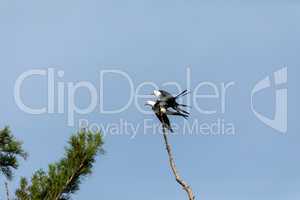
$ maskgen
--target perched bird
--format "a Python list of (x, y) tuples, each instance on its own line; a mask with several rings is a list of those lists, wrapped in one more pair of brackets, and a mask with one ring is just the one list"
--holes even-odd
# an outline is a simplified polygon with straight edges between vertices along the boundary
[(186, 90), (185, 90), (179, 94), (174, 97), (173, 95), (168, 92), (163, 90), (154, 90), (153, 93), (154, 96), (158, 98), (158, 100), (165, 103), (165, 107), (167, 108), (171, 107), (172, 108), (178, 112), (187, 114), (188, 116), (189, 114), (190, 113), (180, 108), (180, 106), (184, 107), (188, 107), (187, 105), (183, 104), (178, 104), (176, 100), (180, 97), (187, 95), (189, 92)]
[(188, 115), (180, 113), (181, 112), (176, 112), (168, 110), (165, 106), (166, 105), (165, 103), (158, 100), (156, 101), (149, 101), (151, 100), (147, 101), (145, 105), (150, 106), (162, 124), (164, 128), (168, 129), (170, 132), (174, 132), (173, 131), (171, 127), (169, 119), (167, 115), (174, 115), (181, 116), (185, 118), (188, 118)]

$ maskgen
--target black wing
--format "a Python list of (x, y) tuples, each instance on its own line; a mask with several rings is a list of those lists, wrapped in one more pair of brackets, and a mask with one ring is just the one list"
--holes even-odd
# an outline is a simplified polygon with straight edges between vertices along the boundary
[(168, 119), (167, 115), (163, 114), (155, 113), (157, 117), (160, 121), (162, 123), (163, 127), (167, 128), (169, 131), (173, 132), (173, 131), (170, 124), (169, 117)]
[(168, 92), (163, 90), (159, 90), (160, 94), (161, 92), (162, 98), (173, 98), (172, 94), (171, 94)]
[(157, 113), (155, 113), (155, 114), (161, 123), (164, 124), (162, 117)]

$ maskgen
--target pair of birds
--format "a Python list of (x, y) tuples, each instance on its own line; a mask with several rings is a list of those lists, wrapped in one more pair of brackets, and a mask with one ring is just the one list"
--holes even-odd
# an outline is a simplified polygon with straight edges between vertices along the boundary
[[(179, 104), (177, 101), (178, 98), (187, 95), (189, 92), (186, 90), (175, 96), (174, 96), (168, 92), (163, 90), (154, 90), (153, 95), (158, 99), (155, 101), (147, 100), (145, 106), (151, 106), (151, 107), (155, 114), (162, 124), (164, 128), (170, 131), (171, 132), (173, 132), (168, 116), (168, 115), (179, 116), (183, 117), (186, 119), (188, 118), (190, 113), (182, 109), (181, 107), (188, 107), (187, 105), (183, 104)], [(168, 109), (171, 108), (173, 109), (173, 111)]]

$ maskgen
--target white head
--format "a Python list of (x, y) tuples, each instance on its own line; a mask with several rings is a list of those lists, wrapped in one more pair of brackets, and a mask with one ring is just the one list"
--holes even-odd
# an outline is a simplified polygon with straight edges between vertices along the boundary
[(154, 106), (156, 102), (154, 101), (148, 100), (147, 102), (146, 100), (145, 107), (147, 105), (153, 107)]
[(153, 93), (153, 95), (157, 97), (161, 96), (161, 92), (158, 90), (154, 90)]

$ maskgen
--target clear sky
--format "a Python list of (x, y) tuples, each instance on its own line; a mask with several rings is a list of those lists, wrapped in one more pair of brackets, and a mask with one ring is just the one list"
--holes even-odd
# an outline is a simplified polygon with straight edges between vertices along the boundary
[[(64, 76), (60, 78), (56, 76), (55, 80), (65, 83), (85, 80), (93, 83), (99, 90), (99, 72), (107, 69), (120, 70), (132, 78), (134, 90), (142, 83), (150, 81), (175, 93), (180, 92), (171, 86), (162, 86), (166, 82), (175, 81), (183, 88), (189, 88), (192, 92), (189, 97), (194, 98), (196, 87), (204, 80), (214, 84), (220, 89), (222, 83), (235, 82), (227, 92), (224, 113), (221, 112), (220, 99), (198, 99), (196, 103), (185, 99), (192, 106), (190, 119), (186, 122), (191, 124), (197, 120), (210, 125), (219, 119), (226, 124), (230, 123), (234, 125), (235, 131), (233, 135), (219, 135), (203, 134), (183, 135), (183, 128), (178, 129), (178, 134), (170, 136), (178, 167), (182, 175), (191, 185), (198, 200), (295, 200), (300, 198), (299, 188), (300, 184), (300, 141), (298, 117), (299, 88), (297, 90), (300, 61), (300, 5), (296, 0), (226, 1), (173, 0), (161, 1), (127, 0), (117, 1), (88, 0), (84, 1), (74, 0), (28, 1), (2, 0), (0, 4), (0, 50), (1, 82), (0, 126), (9, 125), (16, 136), (24, 142), (24, 147), (30, 154), (29, 159), (22, 163), (10, 185), (13, 191), (17, 187), (20, 176), (30, 177), (34, 171), (40, 168), (46, 168), (49, 163), (57, 160), (62, 156), (67, 139), (78, 129), (77, 123), (80, 118), (85, 118), (91, 122), (107, 126), (112, 123), (121, 124), (120, 119), (125, 119), (129, 124), (143, 126), (144, 119), (150, 119), (150, 125), (159, 123), (154, 116), (141, 113), (133, 102), (123, 112), (115, 114), (105, 114), (96, 109), (88, 115), (74, 115), (75, 126), (67, 126), (68, 112), (62, 113), (33, 115), (26, 113), (19, 108), (14, 99), (14, 90), (15, 82), (22, 73), (32, 69), (46, 69), (50, 67), (64, 71)], [(170, 171), (161, 135), (142, 130), (137, 130), (137, 134), (134, 138), (120, 130), (117, 135), (106, 129), (105, 146), (106, 154), (98, 158), (94, 168), (94, 173), (84, 181), (74, 199), (82, 200), (107, 199), (180, 200), (185, 199), (186, 195), (175, 182)], [(257, 82), (286, 66), (288, 67), (288, 133), (281, 133), (262, 123), (252, 112), (250, 101), (251, 90)], [(112, 109), (125, 104), (129, 97), (129, 89), (128, 80), (115, 74), (105, 76), (103, 95), (98, 92), (98, 104), (104, 103), (104, 109)], [(22, 100), (33, 107), (41, 107), (47, 104), (47, 79), (41, 76), (34, 76), (22, 85)], [(258, 94), (255, 100), (255, 109), (271, 118), (274, 113), (274, 97), (275, 85)], [(75, 104), (85, 108), (89, 102), (89, 94), (84, 89), (76, 94)], [(202, 114), (196, 106), (217, 111), (213, 114)], [(153, 87), (142, 87), (138, 94), (149, 94)], [(3, 178), (0, 187), (0, 199), (4, 198)], [(184, 123), (180, 118), (171, 118), (172, 122)], [(188, 65), (191, 73), (190, 78), (186, 75)], [(142, 105), (144, 100), (139, 99), (138, 103)], [(65, 104), (67, 110), (68, 101), (65, 100)]]

